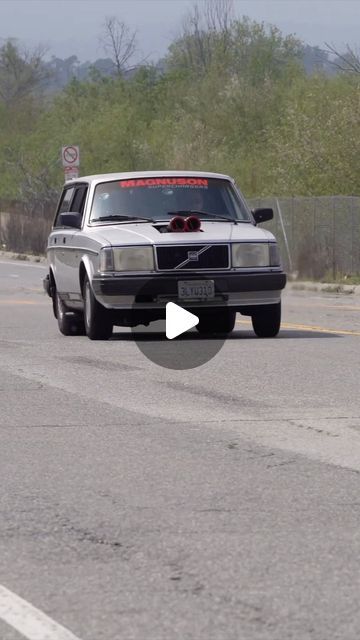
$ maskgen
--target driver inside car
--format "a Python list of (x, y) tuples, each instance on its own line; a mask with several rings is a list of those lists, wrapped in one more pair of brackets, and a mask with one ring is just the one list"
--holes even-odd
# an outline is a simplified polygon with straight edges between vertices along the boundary
[(202, 191), (197, 189), (190, 189), (186, 194), (186, 199), (183, 198), (184, 194), (182, 194), (182, 201), (181, 205), (178, 209), (187, 209), (190, 211), (205, 211), (206, 209), (204, 201), (204, 197)]

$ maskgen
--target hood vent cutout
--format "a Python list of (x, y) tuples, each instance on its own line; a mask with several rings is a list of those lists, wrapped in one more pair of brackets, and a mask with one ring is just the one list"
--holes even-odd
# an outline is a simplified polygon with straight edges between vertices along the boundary
[(161, 233), (176, 233), (197, 232), (201, 231), (202, 232), (200, 219), (196, 216), (192, 215), (185, 217), (178, 215), (174, 215), (168, 223), (155, 223), (153, 226)]

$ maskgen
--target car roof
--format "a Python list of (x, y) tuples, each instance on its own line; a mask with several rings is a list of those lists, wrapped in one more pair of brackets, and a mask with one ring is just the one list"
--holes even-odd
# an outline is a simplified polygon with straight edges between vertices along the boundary
[(67, 181), (64, 185), (69, 185), (72, 183), (81, 182), (96, 183), (126, 179), (136, 179), (158, 177), (189, 177), (212, 178), (229, 180), (234, 183), (234, 179), (227, 175), (218, 173), (194, 171), (137, 171), (135, 172), (127, 172), (115, 173), (97, 174), (85, 176), (81, 176)]

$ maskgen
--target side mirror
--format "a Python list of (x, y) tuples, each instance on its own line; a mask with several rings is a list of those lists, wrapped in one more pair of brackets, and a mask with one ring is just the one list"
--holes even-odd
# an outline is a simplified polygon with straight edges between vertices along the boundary
[(272, 208), (258, 208), (251, 211), (255, 220), (256, 224), (264, 222), (273, 219), (274, 216)]
[(82, 214), (81, 214), (77, 212), (64, 212), (60, 214), (58, 222), (58, 226), (64, 226), (71, 227), (79, 229), (81, 228), (82, 220)]

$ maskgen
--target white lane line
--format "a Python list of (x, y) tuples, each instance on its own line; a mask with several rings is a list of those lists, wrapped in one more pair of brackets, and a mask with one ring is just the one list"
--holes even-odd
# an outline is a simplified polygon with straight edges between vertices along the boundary
[(81, 640), (63, 626), (57, 623), (41, 611), (5, 587), (0, 584), (0, 619), (15, 629), (28, 640)]

